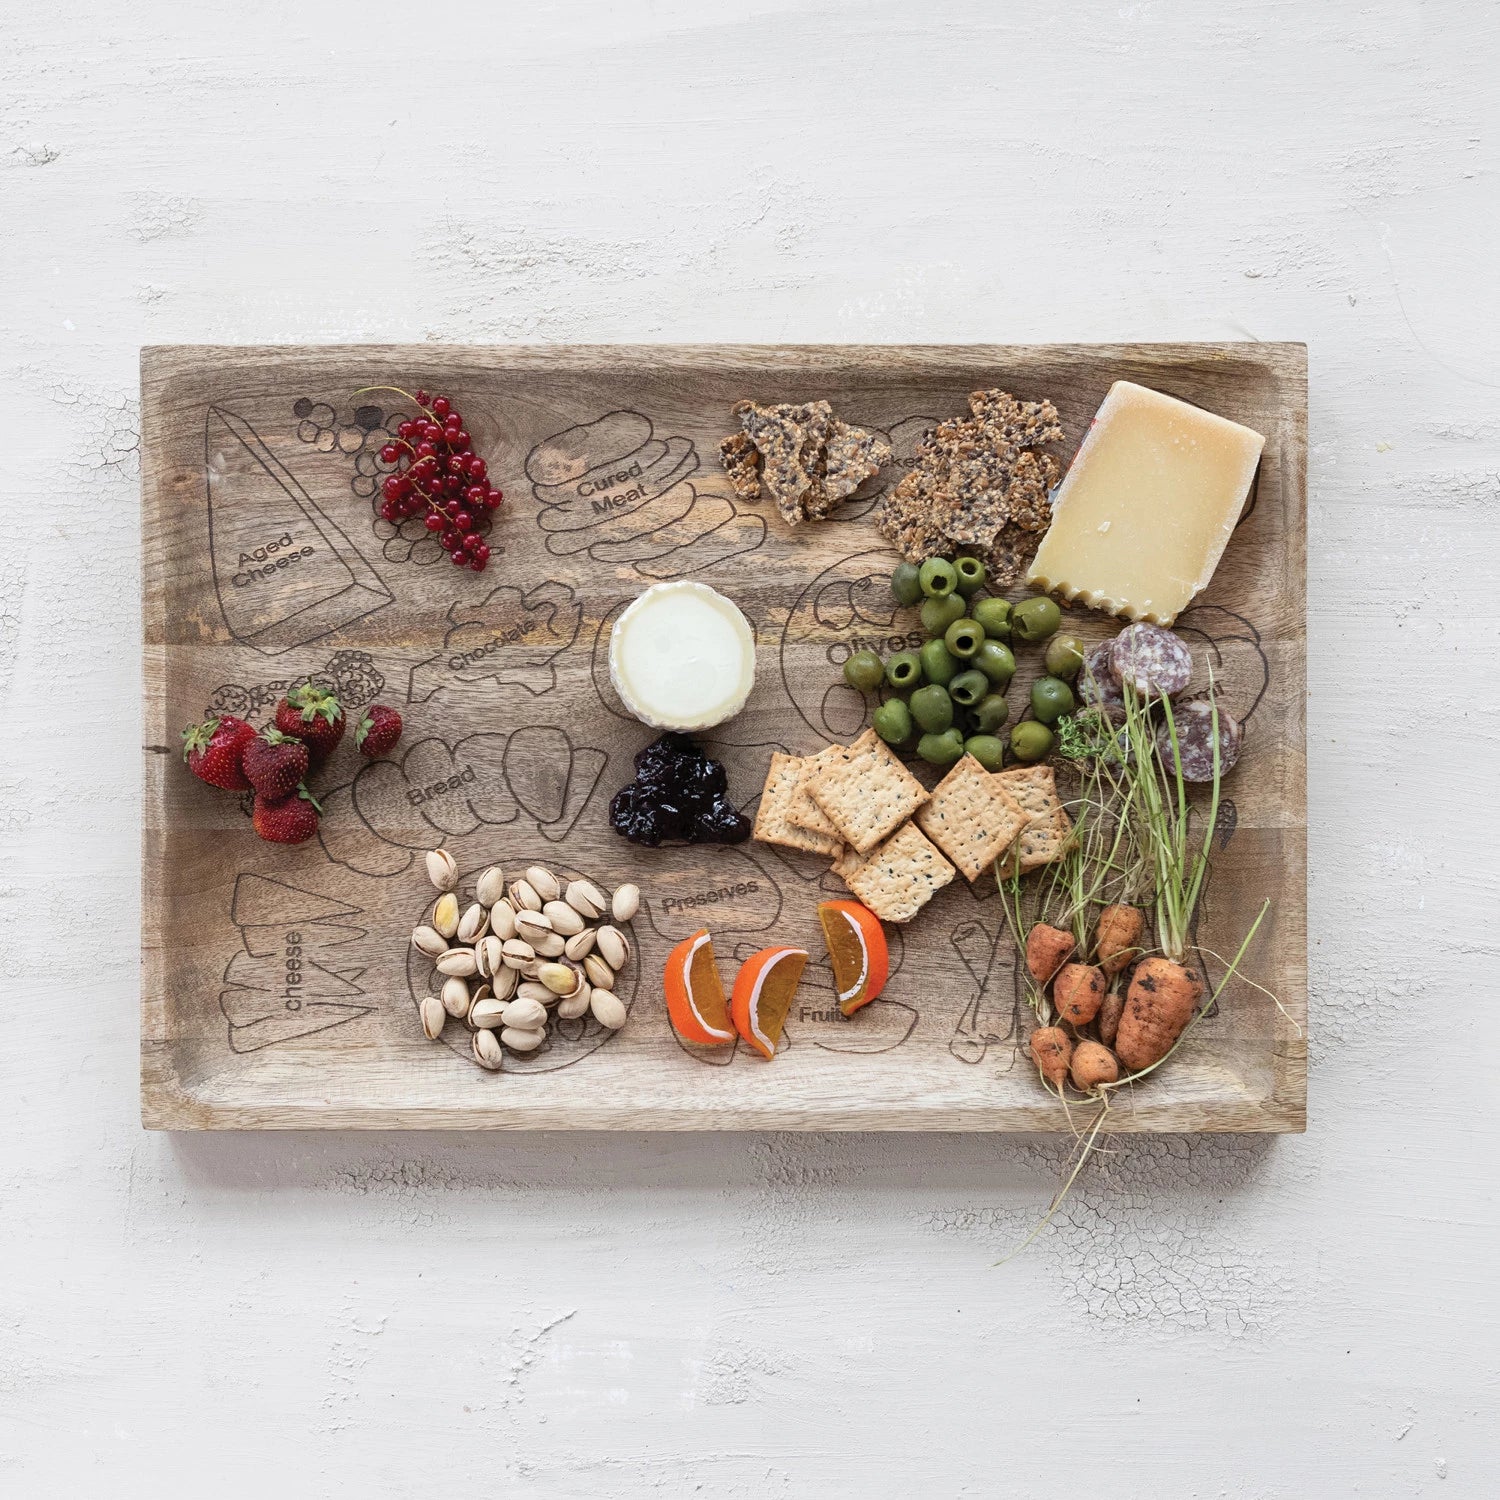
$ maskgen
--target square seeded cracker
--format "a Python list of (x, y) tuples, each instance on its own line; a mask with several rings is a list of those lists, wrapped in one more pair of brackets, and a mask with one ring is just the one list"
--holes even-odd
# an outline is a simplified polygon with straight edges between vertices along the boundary
[(854, 895), (881, 919), (893, 923), (909, 922), (928, 901), (954, 878), (954, 868), (914, 824), (907, 822), (865, 857), (848, 850), (832, 867)]
[(915, 822), (972, 883), (987, 871), (1028, 823), (1028, 815), (997, 777), (986, 771), (972, 755), (965, 755), (955, 764), (915, 816)]
[(927, 800), (927, 791), (871, 728), (850, 745), (847, 759), (834, 762), (807, 783), (812, 798), (835, 825), (841, 838), (861, 854), (867, 853), (909, 817)]
[(1052, 767), (1039, 765), (1015, 768), (994, 774), (993, 779), (1002, 784), (1028, 817), (1028, 823), (1016, 839), (1000, 870), (1006, 878), (1018, 870), (1022, 875), (1054, 861), (1061, 855), (1072, 826), (1056, 790), (1055, 775)]
[(846, 761), (851, 753), (848, 747), (834, 744), (813, 755), (801, 758), (802, 777), (792, 796), (786, 815), (788, 821), (796, 827), (826, 836), (842, 847), (842, 842), (836, 825), (813, 799), (808, 789), (809, 782), (829, 766)]
[(759, 841), (825, 855), (837, 855), (843, 846), (837, 837), (795, 826), (788, 819), (789, 806), (804, 777), (804, 762), (801, 758), (773, 751), (767, 778), (762, 792), (752, 834)]

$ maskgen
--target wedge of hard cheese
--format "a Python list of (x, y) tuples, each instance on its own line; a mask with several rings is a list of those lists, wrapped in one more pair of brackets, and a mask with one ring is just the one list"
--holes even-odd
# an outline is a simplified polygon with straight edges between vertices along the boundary
[(1242, 511), (1266, 439), (1257, 432), (1172, 397), (1120, 380), (1111, 387), (1053, 501), (1053, 518), (1029, 571), (1028, 583), (1127, 619), (1170, 626), (1180, 611), (1209, 583)]

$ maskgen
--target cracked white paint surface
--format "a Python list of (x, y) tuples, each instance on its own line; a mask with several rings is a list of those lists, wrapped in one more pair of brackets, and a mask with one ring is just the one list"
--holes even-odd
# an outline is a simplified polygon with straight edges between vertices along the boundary
[[(0, 960), (9, 1020), (0, 1054), (0, 1495), (445, 1495), (1048, 1496), (1085, 1487), (1116, 1497), (1490, 1496), (1497, 1491), (1496, 1068), (1497, 561), (1500, 550), (1500, 16), (1487, 2), (1039, 6), (707, 0), (412, 6), (95, 4), (10, 7), (0, 34), (0, 502)], [(166, 1138), (139, 1131), (136, 1096), (138, 745), (137, 347), (146, 342), (363, 340), (1038, 340), (1304, 338), (1311, 346), (1312, 1127), (1306, 1139), (1116, 1141), (1025, 1256), (993, 1268), (1047, 1201), (1063, 1156), (1056, 1142), (919, 1137)]]

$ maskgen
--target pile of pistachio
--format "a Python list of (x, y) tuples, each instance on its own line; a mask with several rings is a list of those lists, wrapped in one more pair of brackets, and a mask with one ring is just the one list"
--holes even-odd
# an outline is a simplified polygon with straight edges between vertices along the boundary
[(616, 993), (616, 980), (630, 957), (630, 941), (617, 924), (629, 924), (639, 908), (640, 894), (636, 885), (622, 885), (609, 898), (588, 879), (564, 883), (543, 866), (532, 866), (508, 885), (500, 868), (488, 868), (475, 880), (472, 902), (461, 904), (457, 891), (459, 871), (452, 854), (440, 848), (426, 854), (426, 870), (438, 894), (427, 922), (413, 929), (411, 945), (431, 960), (442, 983), (438, 994), (425, 997), (418, 1008), (425, 1036), (437, 1041), (450, 1018), (464, 1024), (472, 1035), (473, 1060), (489, 1071), (501, 1070), (506, 1049), (515, 1054), (532, 1054), (545, 1043), (549, 1026), (558, 1020), (578, 1020), (589, 1014), (610, 1031), (623, 1027), (628, 1012)]

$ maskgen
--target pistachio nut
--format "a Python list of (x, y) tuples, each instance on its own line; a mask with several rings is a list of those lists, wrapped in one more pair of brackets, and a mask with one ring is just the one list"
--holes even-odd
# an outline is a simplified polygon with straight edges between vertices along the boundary
[(599, 927), (596, 934), (596, 946), (599, 955), (617, 972), (623, 969), (630, 952), (629, 940), (614, 926), (606, 924)]
[(557, 958), (563, 956), (565, 949), (565, 939), (559, 934), (552, 932), (540, 933), (531, 942), (538, 956), (545, 959)]
[(449, 949), (437, 959), (435, 965), (438, 971), (446, 976), (464, 978), (472, 977), (477, 974), (477, 962), (473, 950), (466, 948)]
[(541, 914), (548, 918), (553, 930), (566, 938), (581, 933), (584, 928), (584, 918), (573, 908), (566, 903), (558, 900), (552, 900), (544, 904)]
[[(540, 1047), (545, 1040), (546, 1032), (541, 1030), (506, 1028), (500, 1032), (500, 1040), (508, 1047), (517, 1052), (531, 1052)], [(492, 1031), (481, 1034), (493, 1036)]]
[(474, 1033), (471, 1046), (474, 1059), (480, 1066), (490, 1071), (499, 1071), (503, 1065), (503, 1052), (499, 1041), (492, 1030), (479, 1030)]
[(528, 942), (534, 943), (538, 935), (551, 933), (553, 929), (550, 920), (542, 911), (522, 910), (517, 913), (515, 922), (516, 936)]
[(456, 931), (456, 936), (460, 942), (472, 944), (485, 933), (488, 925), (488, 913), (482, 905), (476, 902), (470, 905), (459, 918)]
[(544, 902), (555, 900), (560, 896), (562, 888), (556, 876), (543, 866), (532, 866), (525, 871), (525, 881), (534, 889)]
[(434, 959), (448, 951), (448, 942), (440, 933), (430, 926), (420, 925), (414, 929), (411, 938), (411, 944), (418, 951)]
[(607, 990), (611, 988), (615, 981), (615, 971), (596, 953), (590, 953), (582, 961), (587, 980), (594, 986)]
[(626, 1007), (612, 991), (597, 988), (592, 991), (590, 999), (590, 1008), (595, 1018), (602, 1025), (611, 1030), (618, 1030), (624, 1025), (627, 1018)]
[(428, 995), (420, 1003), (419, 1012), (424, 1035), (430, 1040), (437, 1040), (442, 1032), (448, 1013), (439, 997)]
[(502, 1025), (523, 1029), (539, 1029), (545, 1027), (547, 1020), (547, 1010), (539, 1001), (518, 998), (505, 1006)]
[(636, 885), (628, 883), (618, 887), (612, 896), (610, 909), (614, 922), (627, 923), (633, 920), (639, 909), (640, 901), (640, 891)]
[(596, 939), (594, 927), (585, 927), (582, 931), (566, 939), (564, 949), (565, 957), (575, 961), (582, 961), (594, 948)]
[(514, 994), (519, 978), (517, 971), (503, 964), (492, 973), (492, 992), (496, 998), (507, 1000)]
[(569, 884), (565, 893), (565, 901), (588, 920), (597, 919), (607, 908), (607, 902), (598, 887), (586, 880), (578, 880)]
[(559, 1018), (567, 1020), (577, 1019), (589, 1012), (591, 991), (585, 983), (577, 994), (561, 998), (555, 1010)]
[(503, 941), (516, 936), (515, 925), (516, 912), (508, 900), (500, 900), (491, 906), (489, 913), (490, 932), (499, 937)]
[(502, 1014), (507, 1007), (507, 1003), (492, 996), (486, 996), (471, 1007), (469, 1015), (469, 1024), (474, 1030), (495, 1029), (501, 1025)]
[(565, 996), (574, 993), (582, 979), (581, 972), (569, 965), (555, 962), (546, 962), (539, 967), (538, 980), (557, 996)]
[(504, 965), (512, 969), (520, 969), (527, 963), (535, 959), (535, 951), (530, 944), (518, 938), (512, 938), (502, 943), (502, 953)]
[(440, 999), (446, 1013), (456, 1019), (463, 1019), (469, 1012), (472, 999), (469, 986), (465, 978), (454, 975), (445, 978), (440, 991)]
[(517, 985), (516, 998), (524, 1000), (531, 1000), (544, 1006), (550, 1005), (556, 1002), (558, 996), (539, 980), (524, 980)]
[(430, 880), (434, 887), (440, 891), (448, 891), (453, 889), (457, 882), (459, 873), (456, 861), (448, 851), (440, 848), (428, 852), (425, 857), (426, 869)]
[(534, 888), (523, 878), (513, 883), (509, 889), (509, 898), (518, 913), (523, 910), (540, 911), (544, 902)]
[(491, 933), (479, 938), (474, 945), (478, 973), (485, 978), (493, 978), (497, 972), (503, 970), (503, 947), (501, 939)]
[(497, 867), (492, 866), (483, 871), (476, 881), (475, 888), (476, 899), (487, 908), (492, 907), (504, 898), (506, 889), (503, 872)]
[(440, 896), (434, 904), (431, 926), (445, 938), (451, 941), (456, 936), (460, 914), (460, 910), (456, 895), (450, 891)]

